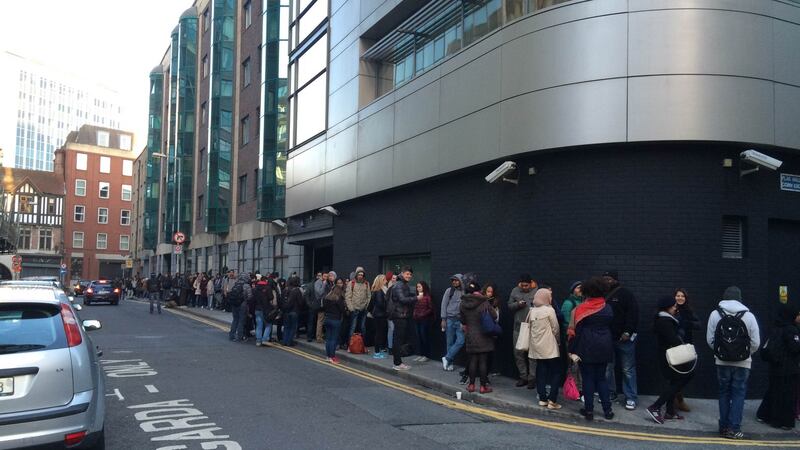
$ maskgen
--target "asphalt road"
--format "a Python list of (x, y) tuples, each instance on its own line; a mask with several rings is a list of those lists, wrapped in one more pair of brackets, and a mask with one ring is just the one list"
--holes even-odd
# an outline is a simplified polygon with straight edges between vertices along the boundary
[(108, 449), (375, 449), (493, 449), (528, 448), (569, 449), (720, 448), (724, 445), (662, 443), (595, 435), (531, 425), (502, 422), (483, 415), (452, 409), (278, 348), (256, 347), (251, 343), (232, 343), (220, 329), (166, 311), (160, 315), (150, 315), (146, 304), (124, 301), (119, 306), (95, 305), (83, 308), (82, 319), (101, 319), (104, 328), (93, 333), (93, 340), (104, 352), (103, 365), (107, 378), (107, 413), (106, 436)]

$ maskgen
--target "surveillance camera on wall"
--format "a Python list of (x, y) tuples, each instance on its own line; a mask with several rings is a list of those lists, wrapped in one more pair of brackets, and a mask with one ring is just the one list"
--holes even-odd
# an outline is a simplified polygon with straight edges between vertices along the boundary
[(272, 223), (282, 228), (286, 228), (287, 225), (286, 222), (280, 219), (276, 219), (272, 221)]
[(339, 216), (339, 211), (334, 208), (335, 207), (330, 206), (326, 206), (318, 209), (320, 210), (318, 211), (326, 212), (330, 214), (335, 216)]
[(512, 161), (506, 161), (484, 178), (489, 183), (494, 183), (498, 181), (502, 181), (517, 182), (517, 180), (509, 180), (504, 178), (504, 177), (517, 169), (516, 163)]
[(776, 159), (752, 149), (744, 151), (740, 155), (742, 160), (770, 170), (777, 170), (784, 163), (780, 160)]

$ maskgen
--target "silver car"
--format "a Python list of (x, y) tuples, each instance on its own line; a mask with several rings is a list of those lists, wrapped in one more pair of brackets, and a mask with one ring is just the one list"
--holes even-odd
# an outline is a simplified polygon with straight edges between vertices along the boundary
[(80, 323), (77, 313), (64, 294), (55, 289), (42, 286), (4, 285), (0, 287), (0, 449), (22, 448), (34, 446), (53, 445), (64, 448), (104, 448), (105, 395), (105, 383), (98, 359), (98, 352), (85, 331), (101, 328), (99, 321), (87, 320)]

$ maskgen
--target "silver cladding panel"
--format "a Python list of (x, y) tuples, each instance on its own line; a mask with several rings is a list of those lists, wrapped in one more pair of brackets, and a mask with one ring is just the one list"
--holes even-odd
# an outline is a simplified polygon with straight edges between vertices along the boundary
[(744, 142), (800, 149), (800, 6), (777, 0), (575, 0), (513, 22), (373, 102), (377, 71), (356, 57), (369, 45), (358, 38), (402, 0), (333, 0), (332, 4), (329, 122), (326, 136), (292, 152), (287, 167), (287, 215), (293, 215), (482, 163), (538, 150), (603, 143), (684, 140)]

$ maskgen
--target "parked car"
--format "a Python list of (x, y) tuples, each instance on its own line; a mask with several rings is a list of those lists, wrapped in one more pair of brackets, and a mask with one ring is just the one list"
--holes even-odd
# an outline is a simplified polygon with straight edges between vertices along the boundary
[(73, 288), (73, 294), (76, 296), (80, 296), (84, 295), (85, 290), (91, 282), (88, 280), (79, 280), (74, 283)]
[(79, 321), (76, 311), (63, 292), (48, 286), (14, 285), (0, 285), (0, 449), (40, 446), (69, 448), (104, 449), (105, 397), (105, 383), (98, 359), (98, 353), (87, 332), (101, 328), (100, 322), (92, 320)]
[(113, 305), (118, 305), (121, 298), (121, 289), (114, 286), (110, 280), (96, 280), (91, 282), (84, 292), (84, 298), (83, 303), (87, 306), (97, 302), (107, 302)]

